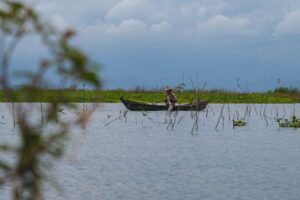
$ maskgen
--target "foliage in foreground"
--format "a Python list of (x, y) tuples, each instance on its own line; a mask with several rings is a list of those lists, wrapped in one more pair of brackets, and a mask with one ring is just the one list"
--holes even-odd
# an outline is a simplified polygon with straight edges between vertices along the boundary
[[(35, 38), (39, 37), (42, 42), (48, 51), (48, 56), (40, 59), (36, 70), (13, 72), (18, 75), (24, 82), (20, 90), (23, 99), (40, 98), (43, 92), (40, 88), (41, 85), (45, 85), (52, 82), (47, 80), (45, 74), (49, 71), (59, 79), (61, 85), (76, 82), (84, 82), (96, 87), (100, 86), (100, 82), (95, 70), (95, 66), (85, 54), (79, 49), (71, 44), (70, 41), (74, 34), (73, 30), (68, 30), (61, 32), (56, 31), (55, 28), (42, 21), (35, 11), (21, 1), (11, 0), (2, 0), (0, 3), (0, 28), (1, 44), (0, 67), (1, 73), (0, 78), (1, 98), (6, 99), (10, 99), (12, 103), (12, 115), (14, 120), (13, 124), (17, 131), (18, 143), (13, 145), (7, 144), (0, 145), (0, 151), (10, 155), (15, 161), (9, 162), (0, 158), (0, 187), (6, 184), (10, 185), (13, 199), (18, 200), (37, 200), (44, 199), (43, 194), (43, 186), (48, 177), (47, 174), (48, 168), (54, 160), (62, 156), (64, 151), (64, 142), (67, 137), (69, 131), (69, 127), (73, 124), (79, 124), (86, 123), (92, 112), (88, 111), (80, 113), (75, 121), (70, 124), (62, 120), (59, 116), (58, 112), (62, 107), (75, 108), (75, 105), (66, 102), (65, 94), (60, 94), (55, 100), (46, 105), (40, 104), (39, 106), (33, 105), (14, 104), (17, 97), (11, 83), (11, 61), (13, 53), (18, 45), (25, 37)], [(39, 119), (33, 119), (33, 113), (42, 113)]]

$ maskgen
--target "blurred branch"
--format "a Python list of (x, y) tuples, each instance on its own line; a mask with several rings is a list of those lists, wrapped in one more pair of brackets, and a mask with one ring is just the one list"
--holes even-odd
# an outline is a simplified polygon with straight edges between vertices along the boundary
[[(31, 70), (22, 72), (21, 78), (27, 78), (29, 81), (21, 87), (22, 93), (29, 99), (36, 96), (41, 97), (41, 91), (46, 72), (50, 69), (56, 73), (56, 76), (65, 81), (69, 79), (76, 83), (81, 82), (88, 83), (93, 86), (97, 87), (101, 87), (101, 82), (94, 64), (85, 53), (78, 48), (72, 45), (70, 41), (75, 34), (74, 30), (67, 30), (61, 33), (55, 30), (55, 28), (42, 21), (38, 15), (31, 7), (20, 1), (14, 0), (4, 0), (0, 2), (0, 34), (3, 40), (8, 39), (10, 40), (7, 45), (3, 44), (0, 63), (1, 77), (0, 87), (3, 91), (7, 99), (14, 95), (14, 91), (10, 81), (12, 81), (9, 73), (11, 60), (18, 45), (26, 35), (34, 35), (39, 36), (49, 53), (48, 57), (41, 60), (35, 73)], [(39, 108), (32, 105), (14, 104), (13, 114), (17, 119), (18, 136), (20, 141), (18, 145), (14, 146), (5, 144), (0, 145), (0, 152), (7, 153), (12, 153), (16, 159), (15, 164), (10, 164), (4, 161), (0, 160), (0, 172), (3, 172), (4, 176), (0, 178), (0, 186), (10, 181), (12, 187), (13, 199), (23, 199), (38, 200), (43, 199), (43, 184), (47, 178), (45, 174), (45, 168), (51, 166), (50, 162), (47, 158), (48, 165), (43, 165), (45, 157), (59, 158), (63, 155), (64, 149), (64, 142), (67, 137), (69, 129), (69, 125), (60, 119), (58, 110), (62, 110), (62, 105), (66, 108), (76, 108), (74, 104), (60, 102), (66, 102), (62, 94), (58, 101), (47, 104), (45, 111), (45, 116), (42, 112), (41, 123), (34, 123), (32, 119), (35, 112), (40, 111)], [(89, 120), (93, 112), (88, 110), (80, 115), (74, 121), (75, 124), (85, 127)], [(54, 126), (55, 131), (46, 130), (42, 124)]]

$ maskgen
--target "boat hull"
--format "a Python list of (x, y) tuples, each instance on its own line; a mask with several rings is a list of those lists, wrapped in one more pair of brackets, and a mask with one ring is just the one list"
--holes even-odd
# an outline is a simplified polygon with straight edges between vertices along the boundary
[[(170, 108), (169, 107), (165, 105), (149, 104), (132, 101), (121, 98), (121, 101), (128, 110), (135, 111), (166, 111)], [(190, 110), (196, 111), (200, 111), (205, 109), (206, 108), (208, 104), (208, 100), (205, 101), (201, 101), (196, 103), (191, 104), (177, 105), (175, 105), (172, 110), (173, 111), (192, 111)]]

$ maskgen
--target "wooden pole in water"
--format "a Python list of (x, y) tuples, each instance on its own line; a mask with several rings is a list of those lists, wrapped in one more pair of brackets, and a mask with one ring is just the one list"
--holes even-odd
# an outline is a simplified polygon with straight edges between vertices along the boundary
[(40, 84), (40, 91), (39, 95), (40, 99), (40, 110), (42, 123), (42, 127), (44, 125), (43, 110), (43, 106), (41, 100), (42, 102), (42, 91), (41, 82)]
[(13, 122), (13, 127), (15, 128), (16, 123), (15, 116), (15, 103), (14, 94), (12, 91), (12, 108)]

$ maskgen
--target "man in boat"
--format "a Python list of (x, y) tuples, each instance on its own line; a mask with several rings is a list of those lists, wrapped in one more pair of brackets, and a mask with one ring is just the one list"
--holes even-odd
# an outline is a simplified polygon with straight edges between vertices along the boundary
[(168, 87), (165, 88), (166, 93), (166, 97), (164, 101), (165, 102), (167, 107), (172, 106), (172, 108), (175, 104), (177, 100), (176, 96), (175, 95), (172, 90), (172, 88)]

